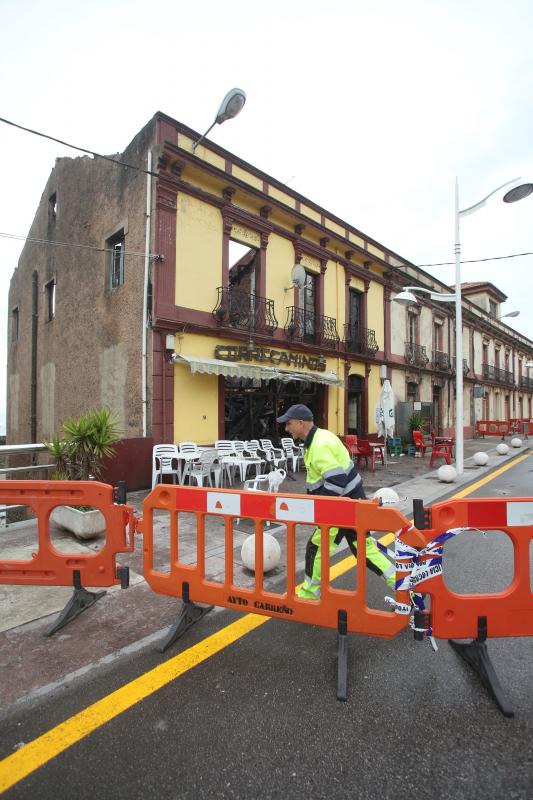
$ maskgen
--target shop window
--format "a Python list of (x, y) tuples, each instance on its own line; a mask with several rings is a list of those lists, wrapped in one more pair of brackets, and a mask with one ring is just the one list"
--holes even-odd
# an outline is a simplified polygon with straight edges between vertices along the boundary
[(55, 317), (56, 291), (56, 287), (55, 278), (45, 284), (44, 291), (45, 289), (45, 321), (48, 322), (52, 321)]
[(12, 311), (11, 320), (11, 341), (14, 342), (18, 341), (19, 337), (19, 308), (15, 307)]
[(362, 405), (364, 380), (361, 376), (351, 375), (348, 379), (348, 421), (347, 430), (348, 434), (359, 435), (363, 434)]
[(122, 230), (106, 241), (106, 251), (108, 251), (109, 265), (108, 271), (109, 273), (109, 286), (111, 289), (116, 288), (124, 284), (125, 278), (125, 239), (124, 230)]

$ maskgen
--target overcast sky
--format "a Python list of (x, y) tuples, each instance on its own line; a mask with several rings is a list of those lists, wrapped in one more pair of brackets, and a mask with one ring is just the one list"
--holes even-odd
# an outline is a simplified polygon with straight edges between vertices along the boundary
[[(158, 109), (201, 132), (210, 125), (225, 91), (236, 85), (247, 91), (247, 103), (239, 117), (213, 129), (209, 138), (278, 179), (416, 264), (454, 261), (454, 182), (459, 177), (461, 208), (472, 205), (509, 178), (533, 176), (533, 4), (528, 0), (326, 0), (269, 0), (204, 0), (200, 3), (160, 0), (155, 5), (133, 0), (95, 0), (81, 5), (68, 0), (0, 0), (0, 116), (88, 149), (107, 154), (121, 152)], [(0, 123), (0, 156), (1, 162), (0, 233), (26, 235), (55, 159), (76, 152)], [(497, 198), (461, 224), (462, 259), (481, 259), (532, 251), (533, 196), (515, 205), (505, 205)], [(533, 256), (462, 265), (462, 281), (490, 280), (509, 297), (501, 312), (520, 310), (520, 316), (507, 322), (533, 340), (532, 278)], [(8, 286), (23, 243), (0, 236), (1, 291), (0, 318), (0, 430), (5, 416), (5, 363)], [(445, 283), (454, 284), (454, 266), (426, 267)]]

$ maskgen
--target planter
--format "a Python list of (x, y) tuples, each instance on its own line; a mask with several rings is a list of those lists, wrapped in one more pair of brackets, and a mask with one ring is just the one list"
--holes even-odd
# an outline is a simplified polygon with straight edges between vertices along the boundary
[(105, 519), (102, 513), (97, 509), (86, 511), (80, 511), (79, 509), (69, 506), (60, 506), (53, 509), (50, 516), (50, 520), (73, 533), (78, 538), (83, 540), (95, 538), (106, 529)]

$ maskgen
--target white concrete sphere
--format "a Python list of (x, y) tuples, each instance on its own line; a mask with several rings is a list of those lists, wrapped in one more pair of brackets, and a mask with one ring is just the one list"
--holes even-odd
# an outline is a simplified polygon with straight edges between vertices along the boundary
[(498, 454), (500, 455), (504, 455), (508, 454), (509, 450), (509, 448), (507, 444), (502, 442), (497, 445), (496, 449)]
[(511, 446), (515, 448), (521, 447), (522, 445), (522, 441), (520, 438), (516, 437), (511, 440)]
[(385, 506), (390, 505), (397, 505), (400, 503), (400, 499), (397, 493), (394, 489), (387, 487), (382, 487), (375, 492), (373, 499), (381, 499), (381, 504)]
[[(279, 543), (274, 537), (267, 533), (263, 533), (263, 570), (265, 574), (278, 566), (281, 558), (281, 549)], [(245, 538), (241, 550), (241, 558), (246, 567), (255, 573), (255, 533)]]
[(438, 469), (438, 477), (440, 481), (448, 483), (454, 482), (457, 476), (456, 469), (451, 465), (445, 464)]
[(473, 459), (475, 464), (480, 466), (488, 464), (489, 458), (487, 452), (479, 451), (474, 454)]

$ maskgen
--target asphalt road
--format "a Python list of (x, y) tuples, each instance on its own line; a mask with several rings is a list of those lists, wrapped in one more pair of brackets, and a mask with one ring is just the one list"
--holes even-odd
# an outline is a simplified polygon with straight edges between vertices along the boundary
[[(83, 716), (69, 727), (77, 741), (39, 767), (60, 737), (56, 730), (37, 747), (20, 750), (37, 768), (6, 791), (6, 798), (142, 798), (396, 798), (404, 795), (418, 798), (509, 798), (520, 800), (533, 797), (533, 693), (531, 689), (533, 638), (492, 639), (487, 643), (492, 662), (517, 716), (505, 719), (471, 670), (442, 639), (435, 654), (426, 642), (416, 643), (409, 631), (391, 640), (349, 635), (349, 690), (347, 703), (336, 701), (337, 636), (334, 631), (270, 619), (236, 641), (136, 702), (85, 736)], [(3, 760), (20, 747), (154, 668), (187, 658), (207, 638), (243, 617), (235, 612), (219, 611), (208, 615), (163, 656), (151, 648), (135, 652), (79, 679), (2, 721), (0, 755)], [(504, 535), (466, 534), (455, 538), (446, 549), (445, 574), (455, 592), (486, 591), (487, 573), (498, 590), (512, 579), (512, 555)], [(474, 492), (475, 497), (531, 496), (533, 459), (527, 458)], [(384, 594), (381, 581), (369, 574), (369, 603), (378, 607)], [(120, 694), (108, 704), (121, 703)]]

